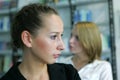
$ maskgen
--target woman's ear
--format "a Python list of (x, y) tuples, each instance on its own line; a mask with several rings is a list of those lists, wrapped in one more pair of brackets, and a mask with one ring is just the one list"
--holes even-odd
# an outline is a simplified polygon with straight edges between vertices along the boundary
[(31, 47), (32, 39), (31, 34), (27, 31), (23, 31), (21, 35), (21, 38), (23, 42), (26, 47)]

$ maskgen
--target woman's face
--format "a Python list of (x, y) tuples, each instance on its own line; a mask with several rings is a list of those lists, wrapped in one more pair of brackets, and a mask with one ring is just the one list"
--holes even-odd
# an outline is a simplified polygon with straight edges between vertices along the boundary
[(82, 61), (87, 61), (85, 60), (89, 61), (89, 58), (83, 46), (78, 37), (77, 30), (77, 28), (74, 28), (72, 31), (71, 36), (69, 42), (69, 47), (70, 51), (78, 57), (79, 56), (80, 57)]
[(34, 38), (32, 38), (32, 45), (31, 50), (32, 48), (32, 53), (36, 58), (37, 59), (39, 60), (37, 61), (42, 61), (43, 63), (47, 63), (49, 64), (54, 63), (59, 56), (61, 52), (61, 50), (65, 49), (64, 48), (64, 45), (61, 37), (63, 33), (63, 23), (60, 17), (56, 15), (50, 15), (46, 17), (45, 16), (44, 23), (44, 27), (40, 29), (38, 35)]
[(83, 53), (83, 48), (81, 44), (80, 43), (79, 39), (78, 38), (78, 34), (75, 32), (77, 32), (75, 28), (72, 30), (71, 36), (69, 42), (69, 48), (72, 53), (76, 54)]

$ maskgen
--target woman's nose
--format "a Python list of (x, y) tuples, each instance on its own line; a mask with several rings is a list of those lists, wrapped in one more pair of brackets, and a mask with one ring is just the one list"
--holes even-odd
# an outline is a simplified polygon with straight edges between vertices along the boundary
[(74, 39), (75, 38), (71, 37), (70, 36), (69, 43), (73, 43)]
[(58, 49), (60, 50), (64, 50), (65, 49), (65, 45), (62, 39), (61, 38), (58, 42)]

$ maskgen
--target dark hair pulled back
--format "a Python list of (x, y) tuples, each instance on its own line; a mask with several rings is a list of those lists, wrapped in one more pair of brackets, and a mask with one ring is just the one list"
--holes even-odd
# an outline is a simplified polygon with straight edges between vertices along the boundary
[(11, 35), (13, 47), (17, 48), (15, 49), (23, 47), (23, 43), (21, 39), (21, 33), (25, 30), (29, 31), (30, 34), (35, 35), (38, 29), (41, 29), (39, 28), (43, 27), (44, 23), (43, 25), (44, 21), (43, 23), (44, 20), (43, 19), (45, 15), (54, 14), (58, 15), (57, 11), (49, 6), (36, 3), (32, 4), (30, 4), (25, 6), (19, 11), (17, 13), (14, 18), (13, 22), (11, 26)]

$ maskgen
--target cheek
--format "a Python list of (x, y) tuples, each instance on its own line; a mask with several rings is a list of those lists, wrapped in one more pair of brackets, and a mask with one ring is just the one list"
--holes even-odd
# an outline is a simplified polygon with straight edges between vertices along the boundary
[(75, 42), (75, 47), (76, 51), (80, 51), (81, 52), (83, 50), (81, 44), (80, 44), (77, 42)]
[(47, 45), (46, 44), (44, 40), (37, 39), (36, 42), (37, 47), (41, 49), (45, 49)]
[(74, 41), (74, 44), (76, 48), (80, 47), (80, 43), (79, 45), (78, 41)]
[(78, 49), (79, 52), (84, 52), (84, 51), (83, 47), (79, 44), (77, 49)]
[(42, 50), (46, 50), (48, 47), (48, 43), (44, 40), (37, 39), (36, 42), (37, 47)]

